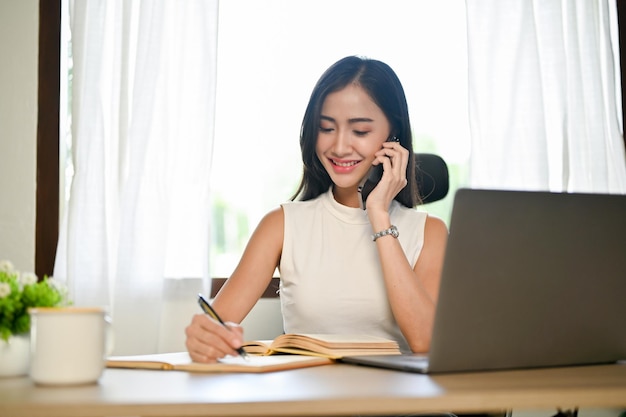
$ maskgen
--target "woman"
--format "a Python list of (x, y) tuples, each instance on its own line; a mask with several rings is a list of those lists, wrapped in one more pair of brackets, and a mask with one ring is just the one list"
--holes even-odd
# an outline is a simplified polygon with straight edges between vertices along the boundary
[[(392, 69), (380, 61), (357, 57), (347, 57), (338, 61), (325, 72), (315, 86), (303, 119), (300, 142), (304, 167), (302, 181), (292, 200), (267, 214), (261, 221), (252, 236), (236, 269), (215, 298), (213, 306), (230, 325), (227, 329), (204, 314), (195, 315), (186, 330), (186, 345), (193, 361), (210, 362), (226, 355), (234, 355), (243, 342), (243, 331), (238, 325), (252, 308), (268, 285), (277, 266), (281, 277), (280, 294), (285, 333), (318, 333), (369, 334), (397, 340), (403, 352), (426, 352), (429, 348), (448, 228), (441, 220), (413, 209), (420, 202), (415, 177), (411, 130), (406, 100), (401, 83)], [(372, 169), (383, 167), (382, 177), (363, 202), (360, 188)]]

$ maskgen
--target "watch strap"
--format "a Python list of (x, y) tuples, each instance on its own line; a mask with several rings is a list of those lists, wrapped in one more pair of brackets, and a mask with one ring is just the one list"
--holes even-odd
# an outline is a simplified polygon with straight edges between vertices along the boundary
[(387, 229), (378, 232), (373, 235), (372, 236), (372, 240), (375, 241), (379, 238), (385, 236), (390, 235), (394, 237), (394, 238), (398, 238), (399, 234), (399, 232), (396, 226), (395, 225), (391, 225), (391, 227)]

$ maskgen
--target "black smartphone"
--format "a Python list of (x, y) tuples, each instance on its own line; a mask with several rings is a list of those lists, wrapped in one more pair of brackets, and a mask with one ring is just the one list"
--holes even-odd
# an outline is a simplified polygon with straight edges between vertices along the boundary
[[(359, 191), (361, 195), (361, 208), (365, 210), (365, 203), (370, 193), (375, 187), (381, 179), (383, 174), (383, 165), (379, 164), (371, 167), (368, 175), (359, 187)], [(399, 139), (395, 136), (390, 136), (385, 142), (399, 142)]]

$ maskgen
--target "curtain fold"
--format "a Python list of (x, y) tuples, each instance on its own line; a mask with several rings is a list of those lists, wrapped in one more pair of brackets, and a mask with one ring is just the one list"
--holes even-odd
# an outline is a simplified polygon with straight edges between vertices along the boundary
[(616, 71), (616, 39), (611, 39), (611, 27), (617, 24), (615, 6), (607, 0), (515, 0), (504, 2), (497, 0), (466, 0), (468, 37), (469, 100), (471, 145), (469, 185), (475, 188), (499, 188), (577, 192), (626, 193), (626, 157), (620, 123), (619, 75)]
[[(76, 305), (105, 305), (111, 310), (115, 339), (115, 354), (155, 353), (163, 348), (163, 333), (162, 312), (169, 302), (164, 279), (202, 278), (205, 286), (208, 280), (209, 232), (209, 180), (212, 149), (215, 99), (218, 1), (201, 0), (181, 2), (170, 0), (130, 2), (80, 0), (70, 4), (73, 56), (73, 84), (72, 95), (73, 133), (72, 156), (75, 169), (68, 208), (62, 223), (54, 275), (68, 282)], [(181, 329), (171, 337), (184, 339)], [(188, 303), (196, 303), (192, 292)]]

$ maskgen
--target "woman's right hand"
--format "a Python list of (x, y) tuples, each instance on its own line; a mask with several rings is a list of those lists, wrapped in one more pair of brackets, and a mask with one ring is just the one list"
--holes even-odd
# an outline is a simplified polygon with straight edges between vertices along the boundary
[(243, 327), (234, 323), (227, 323), (227, 328), (221, 324), (205, 314), (197, 314), (193, 316), (191, 323), (185, 328), (186, 338), (186, 346), (192, 360), (196, 362), (216, 362), (218, 359), (228, 355), (238, 356), (237, 350), (243, 344)]
[(237, 324), (242, 321), (254, 306), (270, 283), (274, 272), (280, 260), (284, 235), (284, 216), (282, 206), (265, 215), (255, 230), (247, 245), (241, 260), (233, 273), (219, 291), (211, 304), (226, 322), (227, 328), (206, 314), (195, 314), (191, 322), (185, 329), (187, 350), (194, 361), (199, 362), (213, 362), (227, 355), (239, 355), (236, 351), (243, 343), (243, 328)]

